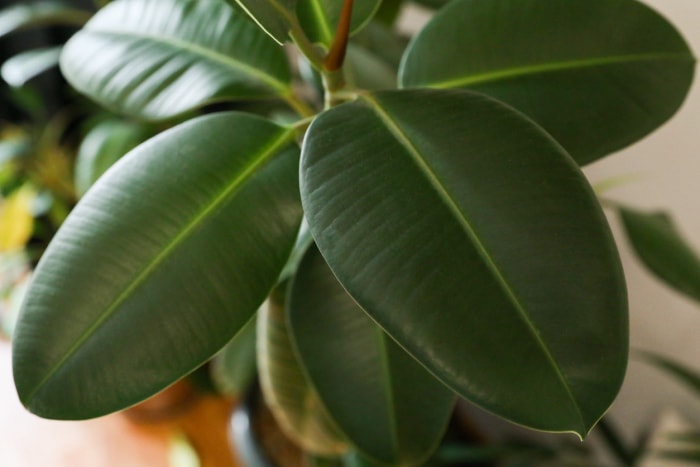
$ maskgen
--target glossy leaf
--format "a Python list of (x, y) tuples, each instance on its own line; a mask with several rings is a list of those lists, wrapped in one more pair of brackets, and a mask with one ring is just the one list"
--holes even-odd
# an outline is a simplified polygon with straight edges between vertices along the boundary
[(552, 431), (573, 431), (584, 436), (608, 407), (619, 389), (626, 367), (628, 337), (626, 292), (618, 254), (600, 205), (576, 164), (548, 134), (517, 112), (485, 96), (464, 91), (406, 90), (370, 94), (321, 114), (309, 128), (302, 152), (301, 183), (303, 205), (313, 236), (331, 268), (349, 293), (396, 341), (458, 394), (501, 416), (530, 427)]
[[(336, 33), (336, 29), (344, 2), (340, 0), (297, 0), (297, 15), (303, 29), (312, 41), (328, 46), (332, 43)], [(353, 4), (353, 10), (351, 26), (351, 33), (357, 32), (365, 26), (378, 10), (382, 0), (355, 0)]]
[(46, 1), (39, 1), (35, 2), (28, 2), (18, 3), (0, 10), (0, 37), (22, 29), (53, 24), (81, 25), (88, 20), (91, 15), (89, 12), (72, 7), (62, 2)]
[(266, 402), (280, 426), (286, 434), (306, 451), (315, 455), (337, 456), (346, 451), (347, 447), (344, 437), (329, 417), (316, 392), (307, 379), (303, 372), (293, 348), (284, 305), (285, 287), (280, 287), (271, 297), (258, 313), (257, 327), (258, 345), (257, 353), (260, 385)]
[(404, 58), (400, 79), (402, 87), (466, 88), (486, 93), (515, 107), (534, 119), (558, 140), (580, 164), (586, 164), (639, 140), (670, 118), (683, 102), (693, 80), (694, 59), (688, 46), (672, 25), (648, 7), (634, 0), (595, 0), (581, 1), (559, 0), (454, 0), (442, 9), (413, 40)]
[(105, 106), (123, 113), (149, 119), (165, 119), (215, 101), (272, 96), (286, 96), (291, 92), (289, 88), (290, 75), (284, 51), (254, 24), (222, 0), (116, 0), (107, 5), (78, 33), (67, 43), (61, 61), (62, 71), (70, 83), (81, 92)]
[(75, 163), (75, 185), (77, 193), (82, 196), (97, 180), (107, 169), (128, 152), (142, 142), (149, 136), (149, 132), (144, 126), (120, 120), (107, 120), (98, 124), (87, 133), (80, 145)]
[(304, 257), (294, 280), (290, 297), (290, 322), (294, 338), (302, 363), (319, 395), (333, 418), (356, 448), (372, 458), (389, 465), (418, 465), (428, 457), (438, 445), (449, 420), (454, 404), (454, 395), (384, 333), (351, 298), (335, 278), (317, 249), (313, 246)]
[(63, 47), (53, 47), (33, 50), (15, 55), (3, 63), (0, 69), (0, 73), (5, 81), (13, 87), (20, 87), (25, 85), (28, 81), (46, 71), (58, 65), (60, 54)]
[(255, 22), (276, 41), (281, 45), (288, 39), (288, 35), (293, 21), (296, 21), (295, 12), (296, 5), (298, 0), (235, 0), (240, 7), (244, 9)]
[(669, 216), (663, 212), (647, 213), (627, 208), (620, 208), (619, 212), (628, 238), (634, 250), (645, 266), (665, 283), (696, 301), (700, 301), (700, 259), (683, 238)]
[(38, 266), (13, 340), (14, 376), (20, 398), (30, 410), (46, 418), (79, 419), (99, 416), (141, 401), (200, 366), (226, 344), (251, 317), (275, 283), (293, 245), (301, 218), (297, 178), (298, 154), (293, 131), (246, 114), (226, 113), (197, 118), (163, 133), (136, 148), (109, 170), (78, 204), (50, 244)]

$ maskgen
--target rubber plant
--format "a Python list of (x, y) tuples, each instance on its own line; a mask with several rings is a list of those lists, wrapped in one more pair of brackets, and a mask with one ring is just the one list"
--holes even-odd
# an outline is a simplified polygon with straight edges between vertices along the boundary
[(692, 83), (695, 63), (691, 50), (674, 26), (646, 5), (635, 0), (459, 0), (426, 2), (439, 9), (407, 45), (388, 28), (403, 3), (396, 0), (113, 0), (100, 9), (64, 47), (59, 61), (63, 74), (77, 91), (129, 119), (155, 121), (165, 130), (128, 152), (87, 190), (42, 257), (22, 309), (13, 344), (14, 381), (23, 404), (41, 417), (83, 420), (126, 408), (169, 386), (257, 328), (257, 358), (264, 395), (284, 426), (312, 456), (340, 456), (349, 450), (372, 462), (388, 465), (421, 464), (439, 443), (457, 396), (531, 429), (587, 435), (609, 408), (624, 378), (628, 356), (627, 291), (616, 247), (601, 205), (580, 168), (639, 140), (667, 121), (680, 107)]

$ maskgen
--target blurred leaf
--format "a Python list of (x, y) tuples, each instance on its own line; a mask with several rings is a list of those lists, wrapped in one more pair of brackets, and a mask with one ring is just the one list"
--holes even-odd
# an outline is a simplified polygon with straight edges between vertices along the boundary
[(9, 84), (14, 87), (20, 87), (25, 85), (29, 80), (58, 65), (60, 55), (62, 50), (62, 46), (34, 50), (18, 54), (4, 62), (0, 70), (3, 79)]
[(23, 249), (31, 237), (34, 223), (34, 218), (32, 208), (33, 203), (36, 196), (36, 190), (27, 184), (4, 199), (0, 198), (0, 253)]
[(252, 386), (256, 373), (256, 319), (252, 318), (230, 342), (212, 359), (210, 372), (213, 383), (219, 393), (236, 396), (240, 396)]
[(380, 6), (375, 15), (374, 19), (390, 27), (394, 24), (398, 17), (401, 10), (402, 5), (404, 4), (404, 0), (382, 0)]
[(253, 23), (235, 11), (222, 0), (115, 0), (97, 13), (66, 45), (61, 60), (61, 68), (68, 81), (77, 89), (108, 108), (139, 117), (153, 120), (166, 119), (213, 102), (228, 100), (275, 96), (282, 97), (290, 95), (290, 73), (284, 51)]
[(689, 389), (695, 393), (700, 397), (700, 373), (674, 360), (652, 352), (644, 351), (638, 351), (634, 354), (646, 362), (662, 370), (669, 375), (675, 378), (675, 380), (683, 384)]
[(625, 373), (628, 341), (626, 288), (616, 247), (600, 205), (577, 165), (549, 135), (511, 108), (480, 94), (451, 90), (403, 90), (364, 94), (356, 101), (333, 108), (317, 117), (307, 132), (302, 153), (301, 176), (302, 200), (311, 232), (328, 264), (350, 295), (392, 338), (459, 395), (515, 423), (550, 431), (573, 431), (584, 437), (615, 398)]
[(132, 123), (121, 120), (106, 120), (93, 127), (85, 136), (80, 145), (75, 163), (74, 173), (76, 192), (81, 196), (88, 190), (107, 169), (128, 152), (146, 139), (150, 135), (150, 131), (142, 125)]
[(53, 1), (38, 1), (36, 2), (24, 2), (13, 5), (0, 10), (0, 37), (25, 28), (41, 26), (53, 24), (63, 24), (80, 26), (86, 22), (90, 17), (92, 13), (69, 6), (61, 2)]
[(404, 58), (400, 79), (401, 87), (466, 88), (485, 93), (511, 105), (534, 119), (560, 142), (580, 165), (586, 164), (637, 141), (658, 127), (673, 115), (683, 102), (693, 80), (695, 61), (689, 46), (671, 24), (644, 4), (636, 1), (604, 0), (571, 1), (567, 0), (454, 0), (439, 11), (411, 43)]
[(368, 457), (389, 465), (416, 465), (423, 461), (436, 449), (448, 423), (455, 401), (454, 394), (439, 382), (377, 326), (343, 289), (316, 248), (312, 246), (304, 257), (294, 278), (290, 295), (290, 322), (294, 341), (301, 357), (300, 361), (330, 415), (356, 448)]
[(31, 140), (25, 134), (13, 134), (15, 135), (4, 136), (0, 142), (0, 166), (6, 164), (16, 158), (27, 154), (32, 146)]
[(328, 415), (317, 394), (305, 376), (294, 352), (284, 309), (284, 287), (280, 287), (258, 313), (257, 328), (258, 349), (257, 353), (260, 384), (265, 401), (280, 426), (287, 435), (306, 451), (314, 455), (338, 456), (347, 450), (346, 441)]
[[(344, 2), (340, 0), (298, 0), (297, 9), (297, 15), (303, 29), (312, 41), (328, 46), (333, 42)], [(351, 33), (355, 33), (362, 29), (371, 19), (379, 8), (382, 0), (354, 0), (351, 27)]]
[(298, 148), (294, 142), (294, 131), (247, 114), (221, 113), (193, 119), (161, 134), (138, 147), (121, 160), (83, 197), (52, 241), (38, 265), (13, 340), (14, 378), (21, 400), (32, 411), (46, 418), (75, 419), (95, 417), (130, 406), (165, 388), (204, 363), (230, 341), (250, 319), (274, 285), (292, 249), (302, 215), (298, 196)]
[(344, 67), (346, 81), (349, 86), (367, 90), (396, 89), (396, 71), (372, 52), (351, 43), (348, 47)]
[(700, 302), (700, 259), (682, 237), (668, 214), (660, 212), (646, 213), (628, 208), (620, 207), (618, 211), (621, 217), (626, 234), (635, 252), (645, 266), (660, 279), (673, 288), (695, 300)]
[(653, 455), (655, 458), (659, 458), (671, 461), (681, 461), (693, 463), (700, 463), (700, 447), (696, 448), (662, 449), (653, 451)]

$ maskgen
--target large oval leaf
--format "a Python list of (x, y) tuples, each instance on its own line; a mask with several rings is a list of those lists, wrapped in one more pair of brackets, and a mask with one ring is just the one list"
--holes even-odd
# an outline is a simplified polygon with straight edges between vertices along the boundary
[(287, 40), (291, 25), (296, 20), (295, 9), (298, 0), (235, 0), (240, 7), (244, 9), (255, 22), (276, 41), (281, 45)]
[(464, 91), (412, 90), (367, 94), (356, 102), (340, 106), (320, 115), (309, 128), (302, 152), (302, 200), (312, 233), (332, 270), (355, 300), (402, 346), (456, 392), (495, 413), (526, 426), (553, 431), (574, 431), (584, 436), (612, 402), (621, 384), (627, 361), (627, 315), (625, 287), (617, 251), (604, 216), (592, 190), (572, 159), (539, 127), (514, 110), (484, 96)]
[(290, 293), (290, 321), (295, 342), (301, 356), (301, 362), (331, 415), (356, 448), (372, 458), (389, 465), (418, 465), (428, 457), (437, 446), (448, 423), (454, 403), (454, 395), (384, 333), (349, 296), (335, 278), (317, 249), (313, 247), (309, 249), (301, 263)]
[(442, 9), (413, 41), (404, 57), (400, 79), (402, 87), (467, 88), (486, 93), (512, 105), (536, 120), (561, 143), (580, 164), (586, 164), (638, 140), (666, 121), (681, 105), (693, 80), (694, 60), (688, 46), (673, 26), (648, 7), (634, 0), (454, 0)]
[[(343, 5), (343, 0), (297, 0), (297, 15), (303, 29), (311, 40), (329, 47), (334, 40)], [(374, 15), (380, 6), (382, 0), (354, 0), (351, 24), (351, 33), (355, 33), (364, 27)]]
[(254, 24), (222, 0), (117, 0), (106, 6), (78, 33), (66, 44), (61, 61), (62, 71), (71, 84), (81, 92), (104, 105), (117, 111), (149, 119), (165, 119), (215, 101), (266, 96), (284, 96), (291, 92), (289, 88), (290, 75), (284, 51)]
[(285, 433), (306, 451), (314, 455), (339, 456), (347, 450), (347, 444), (344, 437), (339, 431), (321, 403), (317, 393), (307, 379), (295, 354), (287, 321), (287, 313), (284, 306), (286, 287), (279, 287), (259, 311), (257, 325), (258, 349), (257, 353), (260, 383), (265, 400), (278, 423)]
[(274, 284), (293, 245), (301, 217), (297, 178), (298, 154), (293, 131), (249, 115), (230, 113), (198, 118), (166, 132), (141, 145), (115, 164), (77, 205), (41, 259), (20, 318), (14, 342), (14, 376), (20, 398), (31, 411), (48, 418), (77, 419), (99, 416), (128, 406), (146, 398), (201, 365), (233, 337), (251, 317)]
[(696, 301), (700, 302), (700, 258), (682, 237), (674, 223), (668, 215), (660, 212), (646, 213), (633, 209), (620, 207), (619, 211), (626, 233), (634, 250), (645, 266), (665, 283)]

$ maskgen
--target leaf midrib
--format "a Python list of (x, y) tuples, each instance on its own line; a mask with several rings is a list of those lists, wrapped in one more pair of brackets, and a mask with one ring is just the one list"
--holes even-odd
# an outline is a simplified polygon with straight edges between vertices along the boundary
[(261, 70), (216, 50), (206, 48), (200, 45), (178, 39), (171, 36), (149, 34), (132, 32), (118, 31), (103, 29), (88, 29), (85, 31), (94, 34), (99, 35), (123, 37), (140, 40), (148, 40), (177, 49), (184, 50), (222, 64), (231, 69), (261, 81), (278, 93), (280, 95), (286, 95), (289, 90), (289, 85), (279, 80), (274, 76), (266, 73)]
[(440, 181), (439, 177), (435, 173), (410, 139), (384, 108), (372, 97), (368, 94), (364, 94), (360, 97), (366, 101), (389, 131), (406, 150), (449, 209), (455, 216), (464, 231), (471, 240), (480, 256), (518, 313), (542, 351), (576, 410), (583, 427), (587, 426), (586, 421), (566, 379), (561, 368), (547, 345), (542, 339), (536, 327), (527, 314), (523, 305), (514, 291), (505, 279), (500, 270), (473, 228), (468, 218)]
[(605, 57), (597, 57), (578, 60), (571, 60), (552, 62), (546, 62), (510, 68), (501, 69), (442, 81), (422, 83), (422, 85), (433, 88), (444, 89), (455, 88), (506, 80), (532, 75), (579, 69), (599, 67), (609, 65), (662, 60), (694, 60), (693, 56), (688, 53), (661, 53), (635, 54)]
[(188, 222), (180, 232), (172, 238), (135, 277), (112, 303), (98, 318), (93, 325), (86, 329), (64, 355), (46, 374), (24, 400), (31, 401), (50, 379), (57, 373), (102, 324), (110, 318), (118, 308), (158, 267), (169, 255), (174, 250), (188, 238), (191, 233), (209, 217), (217, 211), (219, 207), (238, 191), (248, 179), (252, 177), (261, 166), (278, 153), (281, 148), (290, 142), (294, 134), (294, 129), (283, 128), (279, 137), (260, 150), (260, 157), (255, 159), (204, 208)]

